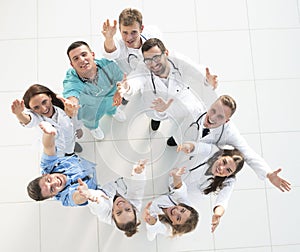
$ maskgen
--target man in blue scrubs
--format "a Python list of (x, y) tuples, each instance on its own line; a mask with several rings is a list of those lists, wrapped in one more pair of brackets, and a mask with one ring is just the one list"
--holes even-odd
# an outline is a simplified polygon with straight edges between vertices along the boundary
[(42, 156), (41, 163), (42, 173), (43, 175), (35, 179), (29, 183), (27, 188), (28, 194), (34, 200), (39, 201), (54, 197), (57, 200), (61, 201), (64, 206), (69, 206), (86, 205), (88, 200), (80, 195), (77, 189), (84, 181), (90, 189), (97, 189), (97, 182), (95, 164), (75, 155), (58, 158), (56, 154), (55, 143), (55, 136), (57, 132), (55, 128), (48, 122), (45, 121), (40, 123), (40, 127), (44, 131), (42, 140), (44, 148), (44, 152)]

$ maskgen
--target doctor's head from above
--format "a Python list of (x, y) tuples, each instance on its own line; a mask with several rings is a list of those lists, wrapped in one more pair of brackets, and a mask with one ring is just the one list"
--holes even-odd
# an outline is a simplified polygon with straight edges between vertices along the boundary
[(127, 200), (120, 195), (117, 194), (114, 199), (113, 204), (112, 213), (112, 217), (118, 229), (124, 231), (126, 236), (130, 237), (136, 233), (138, 231), (137, 228), (140, 224), (140, 222), (137, 218), (137, 211), (134, 205), (133, 205)]
[(149, 70), (155, 75), (161, 78), (167, 78), (169, 74), (170, 70), (170, 62), (168, 59), (168, 55), (169, 53), (162, 41), (156, 38), (152, 38), (150, 39), (149, 39), (144, 43), (142, 47), (142, 51), (144, 59), (144, 62)]
[(45, 200), (51, 198), (55, 196), (60, 192), (63, 191), (66, 186), (67, 176), (61, 173), (53, 173), (51, 174), (45, 174), (33, 180), (28, 184), (27, 189), (28, 194), (33, 200), (40, 201)]
[(120, 13), (119, 18), (119, 28), (122, 38), (122, 39), (127, 47), (130, 48), (139, 49), (142, 45), (141, 33), (142, 33), (144, 27), (142, 23), (142, 19), (143, 19), (141, 12), (136, 9), (128, 8), (126, 8)]
[(95, 54), (87, 43), (83, 41), (75, 41), (68, 47), (67, 52), (68, 57), (70, 61), (70, 65), (75, 69), (80, 78), (91, 79), (95, 78), (95, 77), (97, 73), (97, 66), (94, 60), (95, 58)]
[(211, 105), (205, 116), (204, 122), (203, 124), (205, 128), (210, 128), (208, 129), (216, 128), (228, 122), (236, 110), (236, 103), (234, 99), (228, 95), (222, 95)]
[(223, 182), (228, 178), (234, 177), (243, 167), (244, 163), (244, 158), (242, 154), (239, 150), (235, 149), (226, 149), (218, 151), (206, 162), (209, 167), (206, 171), (205, 175), (213, 177), (210, 179), (211, 183), (204, 191), (204, 194), (208, 194), (211, 192), (216, 192), (220, 191), (223, 187)]

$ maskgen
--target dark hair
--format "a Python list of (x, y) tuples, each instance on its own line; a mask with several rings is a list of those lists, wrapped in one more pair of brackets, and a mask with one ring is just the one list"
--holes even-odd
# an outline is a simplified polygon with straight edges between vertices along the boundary
[(140, 28), (142, 25), (142, 20), (143, 18), (141, 12), (136, 9), (128, 8), (126, 8), (120, 13), (119, 18), (119, 25), (130, 26), (136, 21), (138, 24), (139, 22)]
[(39, 94), (45, 94), (51, 97), (52, 99), (52, 104), (64, 110), (64, 105), (62, 101), (57, 98), (55, 93), (53, 91), (46, 87), (42, 85), (38, 84), (34, 84), (28, 88), (23, 97), (25, 107), (28, 109), (31, 109), (29, 105), (31, 98)]
[(122, 230), (128, 238), (132, 236), (139, 231), (137, 227), (141, 224), (140, 221), (137, 220), (137, 215), (135, 206), (130, 203), (132, 207), (134, 215), (134, 220), (132, 221), (130, 221), (124, 224), (119, 224), (115, 219), (114, 215), (112, 215), (114, 221), (118, 229)]
[(141, 49), (143, 54), (146, 50), (147, 51), (156, 46), (158, 46), (158, 47), (161, 51), (163, 54), (166, 50), (166, 48), (162, 41), (157, 38), (151, 38), (144, 42)]
[(233, 115), (236, 110), (236, 108), (237, 106), (235, 101), (231, 96), (227, 95), (223, 95), (219, 97), (218, 100), (219, 100), (223, 103), (222, 104), (230, 108), (231, 110), (231, 116)]
[(41, 176), (33, 180), (28, 184), (27, 188), (27, 192), (30, 198), (31, 198), (36, 201), (41, 201), (49, 198), (51, 197), (46, 197), (42, 196), (41, 189), (39, 183), (43, 176)]
[(165, 214), (158, 215), (160, 221), (164, 223), (169, 224), (172, 228), (172, 236), (179, 236), (185, 233), (186, 233), (190, 232), (196, 228), (199, 219), (199, 215), (198, 213), (194, 208), (183, 203), (179, 203), (178, 206), (180, 206), (184, 207), (188, 210), (190, 211), (190, 215), (186, 222), (182, 224), (178, 224), (174, 225), (167, 215)]
[(82, 41), (77, 41), (75, 42), (74, 42), (69, 46), (67, 50), (67, 54), (70, 60), (71, 60), (69, 56), (69, 52), (74, 49), (79, 47), (83, 45), (87, 47), (89, 50), (90, 52), (91, 50), (89, 46), (86, 42)]
[(207, 162), (208, 165), (210, 170), (213, 165), (220, 157), (224, 156), (228, 156), (232, 157), (236, 165), (236, 169), (234, 173), (227, 177), (221, 177), (217, 176), (207, 179), (211, 181), (213, 182), (204, 190), (204, 194), (209, 194), (210, 192), (214, 192), (219, 191), (224, 187), (223, 182), (224, 182), (226, 178), (235, 177), (235, 176), (242, 168), (244, 164), (244, 158), (242, 154), (239, 150), (235, 149), (231, 150), (226, 149), (216, 152)]

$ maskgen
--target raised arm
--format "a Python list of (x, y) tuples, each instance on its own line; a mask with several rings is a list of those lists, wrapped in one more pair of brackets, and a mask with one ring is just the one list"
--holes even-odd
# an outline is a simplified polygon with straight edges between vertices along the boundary
[(212, 219), (212, 224), (211, 222), (212, 227), (211, 228), (211, 232), (214, 232), (218, 225), (219, 225), (221, 217), (222, 217), (225, 211), (225, 209), (221, 206), (216, 206), (214, 209)]
[(182, 184), (182, 180), (181, 177), (185, 172), (185, 167), (180, 167), (182, 168), (176, 168), (172, 170), (171, 169), (170, 176), (174, 177), (173, 178), (173, 181), (174, 189), (178, 189), (181, 188)]
[(280, 168), (276, 170), (267, 174), (267, 177), (272, 184), (276, 187), (283, 192), (292, 190), (291, 189), (291, 184), (287, 181), (278, 176), (278, 173), (281, 172), (282, 169)]
[(15, 114), (20, 123), (26, 125), (31, 121), (31, 117), (28, 115), (24, 113), (25, 105), (23, 100), (19, 100), (18, 99), (14, 100), (11, 106), (12, 113)]
[(72, 96), (68, 98), (67, 99), (59, 95), (57, 95), (57, 98), (61, 100), (64, 104), (64, 110), (67, 115), (72, 118), (77, 116), (78, 110), (80, 108), (79, 101), (76, 97)]
[(112, 27), (110, 24), (109, 19), (107, 19), (103, 24), (103, 26), (102, 33), (105, 38), (104, 44), (104, 48), (107, 53), (111, 53), (115, 51), (117, 49), (113, 38), (116, 33), (117, 29), (117, 22), (115, 19)]
[(48, 122), (44, 121), (39, 124), (39, 125), (43, 132), (42, 140), (44, 153), (49, 156), (53, 156), (56, 155), (55, 142), (55, 136), (57, 133), (56, 129)]

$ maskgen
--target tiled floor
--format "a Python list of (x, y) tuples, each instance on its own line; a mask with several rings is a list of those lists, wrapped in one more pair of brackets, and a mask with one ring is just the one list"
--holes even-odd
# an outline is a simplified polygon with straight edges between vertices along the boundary
[[(0, 46), (1, 50), (0, 73), (0, 115), (3, 120), (0, 124), (1, 140), (0, 144), (1, 162), (0, 231), (1, 251), (9, 252), (88, 251), (95, 252), (128, 251), (163, 252), (167, 251), (270, 252), (291, 252), (300, 251), (299, 225), (300, 169), (298, 158), (300, 137), (299, 101), (300, 85), (300, 2), (296, 0), (188, 0), (184, 1), (158, 0), (101, 1), (57, 0), (1, 0), (0, 5)], [(39, 173), (39, 154), (35, 131), (22, 128), (9, 110), (13, 99), (22, 97), (24, 91), (30, 84), (41, 83), (60, 93), (65, 72), (69, 66), (66, 51), (67, 45), (76, 40), (86, 40), (100, 58), (103, 39), (101, 33), (102, 22), (107, 18), (116, 18), (124, 7), (135, 7), (143, 12), (145, 25), (156, 25), (162, 31), (165, 44), (171, 50), (179, 51), (197, 62), (210, 67), (211, 71), (219, 76), (218, 94), (229, 94), (237, 100), (238, 108), (232, 119), (253, 148), (262, 155), (273, 169), (284, 168), (281, 175), (292, 183), (292, 192), (282, 193), (268, 182), (260, 181), (248, 166), (242, 170), (228, 208), (215, 234), (210, 234), (211, 206), (214, 197), (207, 197), (198, 203), (201, 210), (201, 222), (195, 232), (176, 239), (158, 237), (153, 243), (146, 240), (144, 223), (140, 226), (140, 232), (131, 238), (126, 238), (122, 233), (110, 226), (98, 222), (87, 208), (67, 208), (54, 201), (38, 203), (31, 201), (26, 194), (26, 184)], [(84, 149), (82, 156), (97, 163), (99, 181), (103, 183), (120, 175), (127, 176), (132, 163), (142, 157), (151, 160), (147, 175), (145, 202), (155, 195), (166, 191), (167, 172), (179, 158), (174, 149), (166, 146), (165, 142), (170, 133), (170, 123), (165, 122), (156, 134), (151, 133), (148, 118), (137, 112), (138, 101), (132, 101), (124, 109), (128, 118), (126, 123), (120, 124), (107, 117), (101, 122), (106, 135), (104, 141), (95, 142), (87, 130), (81, 142)], [(193, 86), (194, 90), (200, 91), (199, 86)]]

